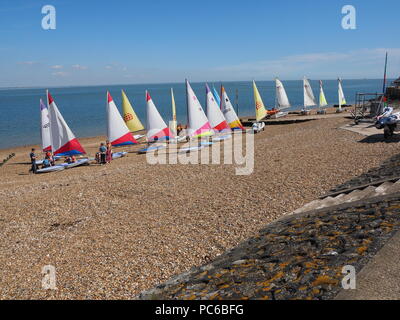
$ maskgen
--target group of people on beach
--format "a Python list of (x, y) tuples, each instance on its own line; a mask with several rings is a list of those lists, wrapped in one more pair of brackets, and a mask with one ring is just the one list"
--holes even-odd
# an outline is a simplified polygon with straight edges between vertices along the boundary
[[(110, 142), (106, 140), (106, 143), (100, 143), (99, 151), (96, 155), (96, 162), (102, 165), (111, 163), (113, 156), (112, 146)], [(55, 159), (51, 151), (46, 151), (44, 159), (41, 164), (41, 168), (47, 168), (55, 165)], [(39, 168), (36, 153), (35, 154), (36, 149), (32, 148), (29, 155), (31, 163), (31, 168), (28, 172), (36, 173)], [(66, 157), (65, 162), (69, 164), (77, 161), (76, 157), (74, 155)]]
[(113, 155), (112, 146), (112, 144), (108, 141), (105, 142), (107, 143), (101, 143), (99, 148), (99, 152), (96, 155), (96, 162), (102, 165), (111, 163)]
[[(113, 155), (112, 146), (110, 142), (106, 140), (106, 143), (100, 143), (99, 151), (96, 155), (96, 162), (102, 165), (111, 163)], [(48, 151), (45, 153), (45, 157), (41, 165), (41, 168), (47, 168), (55, 165), (55, 159), (52, 152)], [(31, 161), (31, 168), (29, 171), (33, 173), (36, 173), (39, 167), (37, 163), (36, 149), (32, 148), (29, 156)], [(65, 163), (74, 163), (77, 161), (75, 156), (73, 155), (66, 158)]]
[[(46, 151), (45, 156), (45, 157), (42, 162), (41, 167), (42, 169), (50, 167), (55, 166), (55, 160), (53, 153), (50, 151)], [(30, 153), (31, 167), (30, 172), (36, 173), (39, 167), (37, 163), (37, 158), (35, 153), (36, 149), (32, 148)], [(69, 156), (65, 159), (65, 163), (74, 163), (77, 161), (75, 156), (74, 155), (70, 156)]]

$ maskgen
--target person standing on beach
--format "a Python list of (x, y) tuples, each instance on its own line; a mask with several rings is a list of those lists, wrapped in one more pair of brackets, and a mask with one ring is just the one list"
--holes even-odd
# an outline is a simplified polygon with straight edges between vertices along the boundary
[(105, 143), (101, 143), (99, 150), (100, 154), (100, 164), (105, 164), (106, 162), (106, 155), (107, 149), (104, 144)]
[(112, 159), (112, 146), (110, 142), (108, 140), (106, 143), (107, 152), (106, 150), (106, 161), (107, 163), (111, 163)]
[(29, 171), (34, 173), (35, 175), (37, 170), (36, 160), (35, 149), (33, 148), (32, 147), (30, 155), (31, 165), (32, 165), (30, 170)]

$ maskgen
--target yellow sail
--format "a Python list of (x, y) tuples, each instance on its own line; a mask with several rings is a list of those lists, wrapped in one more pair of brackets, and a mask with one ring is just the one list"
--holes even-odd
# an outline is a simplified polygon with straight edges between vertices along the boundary
[(176, 106), (175, 102), (173, 89), (171, 87), (171, 91), (172, 107), (172, 115), (173, 117), (170, 125), (170, 129), (172, 133), (176, 136), (177, 134), (177, 121), (176, 110)]
[(320, 90), (319, 105), (320, 107), (324, 107), (328, 105), (324, 92), (322, 84), (322, 81), (320, 81)]
[(128, 98), (123, 90), (122, 91), (122, 103), (123, 117), (125, 122), (127, 126), (131, 132), (135, 132), (140, 131), (145, 129), (143, 125), (137, 116), (132, 107)]
[(254, 94), (256, 113), (256, 121), (260, 121), (265, 118), (265, 117), (267, 114), (264, 104), (260, 95), (257, 87), (255, 81), (253, 81)]
[(320, 107), (328, 106), (327, 105), (327, 101), (326, 99), (323, 91), (321, 91), (320, 96), (320, 100), (319, 98), (320, 103)]

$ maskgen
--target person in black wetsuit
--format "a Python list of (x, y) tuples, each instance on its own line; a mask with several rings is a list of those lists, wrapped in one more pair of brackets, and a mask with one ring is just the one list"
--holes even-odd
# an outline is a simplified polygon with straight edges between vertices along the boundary
[(30, 171), (31, 172), (36, 173), (37, 169), (36, 160), (35, 150), (33, 147), (30, 154), (31, 166), (32, 164)]

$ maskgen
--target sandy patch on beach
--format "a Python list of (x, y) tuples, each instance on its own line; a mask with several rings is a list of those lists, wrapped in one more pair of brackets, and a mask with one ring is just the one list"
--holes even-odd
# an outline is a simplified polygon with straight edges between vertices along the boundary
[[(0, 150), (0, 161), (13, 151), (17, 156), (0, 169), (0, 235), (2, 240), (0, 246), (0, 299), (130, 299), (140, 292), (168, 279), (173, 275), (204, 263), (256, 233), (262, 227), (284, 214), (289, 213), (326, 192), (331, 188), (378, 165), (385, 159), (398, 152), (398, 143), (360, 143), (364, 137), (355, 133), (336, 129), (351, 121), (343, 118), (333, 118), (297, 124), (268, 126), (264, 132), (256, 136), (255, 169), (251, 176), (235, 176), (235, 165), (148, 165), (145, 157), (133, 153), (107, 166), (93, 165), (45, 175), (28, 175), (28, 155), (31, 147)], [(42, 290), (42, 267), (51, 264), (56, 268), (57, 291)], [(80, 140), (92, 157), (103, 137)], [(130, 150), (138, 150), (138, 145)]]

